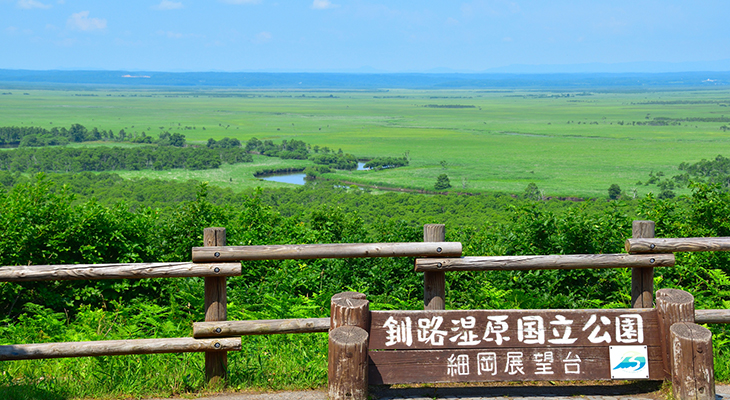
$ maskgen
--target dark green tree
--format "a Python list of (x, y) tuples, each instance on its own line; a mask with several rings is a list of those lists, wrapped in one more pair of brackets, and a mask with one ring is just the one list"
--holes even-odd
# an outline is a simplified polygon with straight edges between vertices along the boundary
[(540, 200), (541, 198), (541, 194), (539, 189), (537, 185), (533, 182), (532, 182), (527, 185), (527, 186), (523, 194), (523, 198), (530, 200)]
[(618, 184), (613, 184), (608, 188), (608, 193), (609, 199), (614, 200), (618, 200), (621, 196), (622, 192)]
[(451, 186), (448, 176), (446, 174), (442, 174), (437, 177), (437, 179), (433, 189), (438, 190), (442, 190), (450, 188)]

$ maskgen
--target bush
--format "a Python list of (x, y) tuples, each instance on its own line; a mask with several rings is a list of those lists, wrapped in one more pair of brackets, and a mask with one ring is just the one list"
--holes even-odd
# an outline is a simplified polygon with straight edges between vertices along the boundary
[(353, 170), (357, 168), (357, 159), (353, 155), (349, 154), (337, 154), (332, 153), (328, 154), (321, 154), (310, 156), (310, 159), (316, 164), (322, 165), (326, 165), (332, 168), (339, 169), (349, 170)]
[(446, 174), (442, 174), (437, 177), (437, 180), (434, 186), (435, 191), (436, 190), (444, 190), (450, 188), (451, 186), (448, 176)]
[(525, 189), (524, 193), (523, 194), (523, 198), (530, 200), (540, 200), (542, 196), (538, 187), (535, 183), (529, 183)]
[(614, 200), (618, 200), (621, 196), (622, 192), (618, 184), (613, 184), (608, 188), (608, 193), (609, 199)]
[(398, 157), (377, 157), (365, 163), (364, 167), (379, 170), (377, 169), (395, 168), (409, 165), (408, 164), (408, 160), (404, 157), (396, 158)]

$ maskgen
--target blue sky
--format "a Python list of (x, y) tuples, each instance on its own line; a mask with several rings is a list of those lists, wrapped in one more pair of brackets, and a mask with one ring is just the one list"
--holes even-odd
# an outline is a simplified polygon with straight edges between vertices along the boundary
[(553, 66), (554, 71), (586, 68), (628, 70), (652, 67), (658, 71), (680, 68), (730, 69), (730, 1), (559, 1), (390, 1), (324, 0), (290, 1), (251, 0), (152, 0), (148, 1), (0, 0), (0, 69), (77, 69), (186, 71), (419, 72), (480, 72), (513, 65)]

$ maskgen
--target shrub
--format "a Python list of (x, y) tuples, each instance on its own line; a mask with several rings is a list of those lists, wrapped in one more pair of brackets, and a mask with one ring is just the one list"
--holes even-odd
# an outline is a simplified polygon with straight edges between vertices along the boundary
[(451, 186), (448, 176), (446, 174), (442, 174), (437, 177), (437, 179), (433, 189), (438, 190), (444, 190), (450, 188)]
[(618, 200), (621, 196), (622, 192), (618, 184), (613, 184), (608, 188), (608, 193), (609, 199), (614, 200)]

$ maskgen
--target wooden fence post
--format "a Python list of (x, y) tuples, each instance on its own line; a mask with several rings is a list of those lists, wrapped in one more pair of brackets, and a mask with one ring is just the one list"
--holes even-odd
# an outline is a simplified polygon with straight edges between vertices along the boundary
[(329, 400), (366, 400), (368, 396), (368, 367), (369, 362), (368, 351), (370, 316), (369, 303), (363, 294), (355, 292), (346, 292), (333, 295), (331, 302), (331, 330), (329, 334), (328, 365), (328, 386)]
[(368, 396), (368, 332), (356, 326), (342, 326), (332, 330), (329, 334), (328, 373), (329, 381), (329, 400), (366, 400)]
[(682, 322), (694, 323), (694, 299), (692, 295), (686, 291), (675, 289), (661, 289), (656, 292), (657, 303), (658, 321), (660, 332), (662, 353), (665, 376), (667, 379), (671, 379), (674, 368), (673, 363), (671, 334), (670, 329), (675, 323)]
[(370, 331), (370, 319), (369, 302), (364, 294), (356, 292), (342, 292), (332, 296), (331, 303), (330, 331), (342, 326), (357, 326), (366, 331)]
[[(441, 271), (426, 271), (424, 274), (424, 310), (445, 310), (445, 272)], [(424, 227), (424, 242), (445, 242), (445, 224), (426, 224)]]
[[(651, 266), (644, 268), (632, 268), (632, 282), (631, 295), (633, 308), (649, 308), (653, 307), (653, 280), (654, 270)], [(635, 220), (632, 224), (632, 238), (653, 238), (655, 235), (655, 223), (652, 221)]]
[[(226, 321), (227, 317), (226, 277), (206, 277), (204, 283), (205, 322), (222, 321)], [(225, 383), (227, 368), (227, 353), (224, 351), (214, 351), (210, 352), (205, 352), (205, 368), (206, 378), (209, 385), (217, 386)], [(226, 229), (218, 227), (204, 229), (204, 246), (226, 246)]]
[(713, 363), (712, 333), (707, 329), (694, 323), (686, 322), (678, 322), (670, 327), (672, 355), (673, 359), (672, 382), (674, 398), (680, 400), (715, 400), (714, 368)]

